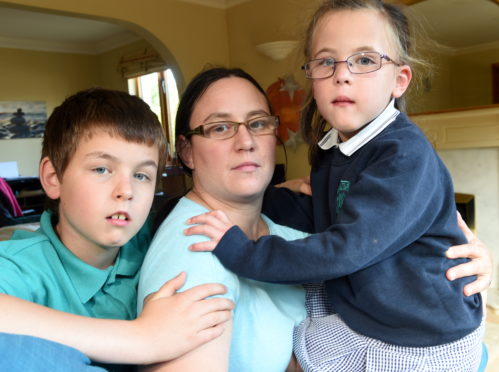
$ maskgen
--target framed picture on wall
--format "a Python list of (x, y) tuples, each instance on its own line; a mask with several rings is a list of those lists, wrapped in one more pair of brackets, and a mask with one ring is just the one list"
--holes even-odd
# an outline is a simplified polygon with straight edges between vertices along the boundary
[(32, 138), (43, 137), (44, 132), (47, 119), (46, 103), (42, 101), (0, 101), (0, 139)]

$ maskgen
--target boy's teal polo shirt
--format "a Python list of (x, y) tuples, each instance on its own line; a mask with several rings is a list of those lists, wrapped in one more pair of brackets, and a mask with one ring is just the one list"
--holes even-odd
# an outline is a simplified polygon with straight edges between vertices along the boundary
[(91, 317), (117, 319), (132, 319), (136, 317), (136, 301), (139, 272), (143, 259), (151, 240), (150, 227), (148, 222), (131, 241), (121, 248), (114, 265), (104, 269), (99, 269), (85, 263), (70, 252), (59, 239), (53, 228), (51, 213), (43, 212), (40, 222), (40, 228), (37, 232), (16, 231), (9, 241), (0, 242), (0, 292), (63, 311)]

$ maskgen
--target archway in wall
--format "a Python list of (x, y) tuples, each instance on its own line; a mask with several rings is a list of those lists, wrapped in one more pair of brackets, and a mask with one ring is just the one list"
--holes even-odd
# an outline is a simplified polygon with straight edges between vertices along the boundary
[[(0, 1), (0, 18), (5, 14), (10, 18), (0, 23), (0, 46), (3, 50), (2, 55), (2, 62), (10, 56), (15, 55), (7, 69), (3, 69), (3, 91), (0, 100), (7, 101), (45, 101), (48, 116), (56, 105), (60, 104), (63, 99), (79, 90), (98, 85), (108, 88), (127, 90), (126, 78), (118, 73), (118, 59), (131, 53), (112, 57), (117, 61), (106, 61), (106, 71), (111, 71), (115, 74), (114, 81), (122, 78), (123, 82), (118, 89), (113, 80), (103, 82), (88, 77), (95, 66), (78, 68), (93, 58), (88, 50), (81, 52), (75, 49), (87, 47), (78, 41), (72, 41), (63, 29), (55, 30), (55, 17), (64, 18), (62, 24), (71, 27), (80, 22), (94, 22), (92, 26), (98, 24), (107, 25), (111, 28), (122, 29), (136, 36), (135, 42), (143, 41), (152, 47), (166, 66), (172, 69), (179, 86), (183, 85), (183, 77), (175, 58), (167, 47), (152, 33), (140, 26), (123, 20), (76, 13), (64, 12), (44, 8), (23, 6)], [(0, 152), (0, 161), (18, 161), (20, 175), (37, 176), (38, 169), (39, 152), (41, 148), (41, 138), (2, 140)], [(16, 22), (16, 12), (30, 12), (30, 22)], [(28, 30), (41, 26), (42, 31), (29, 35)], [(49, 40), (51, 31), (55, 38), (61, 36), (56, 43)], [(47, 65), (52, 65), (50, 73), (44, 70)], [(85, 38), (80, 28), (78, 37)], [(95, 33), (95, 29), (89, 26), (88, 30)], [(6, 26), (7, 32), (3, 32), (2, 25)], [(59, 58), (60, 63), (50, 63)], [(78, 66), (72, 65), (76, 59)], [(8, 40), (13, 40), (9, 45)], [(28, 74), (26, 69), (31, 69)], [(6, 84), (7, 79), (11, 84)]]

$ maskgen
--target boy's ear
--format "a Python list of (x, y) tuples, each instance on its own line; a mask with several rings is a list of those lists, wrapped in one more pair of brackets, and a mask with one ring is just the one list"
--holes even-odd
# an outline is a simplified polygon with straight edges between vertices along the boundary
[(182, 135), (178, 137), (177, 144), (177, 152), (183, 163), (187, 166), (192, 170), (194, 169), (194, 164), (192, 156), (192, 147), (191, 142), (184, 136)]
[(40, 167), (39, 171), (40, 175), (40, 181), (45, 192), (49, 198), (55, 200), (60, 197), (60, 182), (54, 167), (52, 163), (48, 157), (44, 157), (40, 163)]
[(399, 67), (398, 66), (398, 70), (396, 78), (396, 82), (394, 88), (392, 92), (392, 97), (397, 98), (401, 97), (404, 94), (408, 87), (412, 78), (412, 72), (411, 68), (407, 65), (403, 65)]

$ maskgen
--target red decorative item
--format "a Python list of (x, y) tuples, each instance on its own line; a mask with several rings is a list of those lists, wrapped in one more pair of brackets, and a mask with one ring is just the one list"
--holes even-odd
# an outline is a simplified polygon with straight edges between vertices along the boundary
[(280, 125), (278, 129), (278, 135), (285, 144), (292, 137), (296, 137), (294, 134), (299, 132), (300, 113), (305, 97), (305, 92), (294, 79), (293, 75), (288, 75), (283, 78), (280, 78), (268, 87), (266, 92), (273, 108), (275, 114), (280, 116)]

